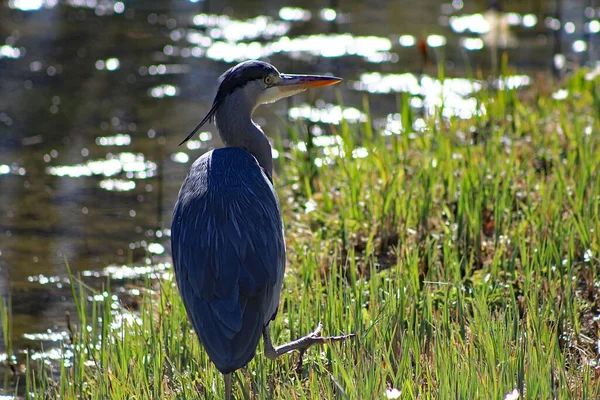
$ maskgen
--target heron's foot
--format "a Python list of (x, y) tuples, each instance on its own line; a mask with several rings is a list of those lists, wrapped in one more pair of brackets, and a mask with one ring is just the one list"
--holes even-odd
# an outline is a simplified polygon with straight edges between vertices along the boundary
[(297, 373), (301, 374), (302, 370), (303, 356), (307, 349), (314, 345), (321, 345), (327, 343), (338, 342), (342, 342), (348, 339), (355, 337), (355, 334), (351, 334), (334, 336), (323, 337), (321, 334), (323, 324), (319, 323), (316, 329), (306, 336), (300, 338), (289, 343), (274, 347), (271, 340), (269, 326), (265, 327), (263, 334), (265, 349), (265, 356), (270, 359), (274, 359), (282, 355), (290, 352), (294, 350), (299, 350), (299, 357), (296, 369)]
[(316, 329), (306, 337), (310, 339), (303, 347), (299, 348), (299, 356), (298, 361), (296, 367), (296, 373), (301, 375), (303, 364), (303, 358), (304, 354), (309, 347), (315, 344), (322, 344), (336, 342), (341, 342), (356, 336), (354, 333), (345, 335), (332, 336), (324, 337), (321, 334), (322, 328), (322, 324), (319, 322)]

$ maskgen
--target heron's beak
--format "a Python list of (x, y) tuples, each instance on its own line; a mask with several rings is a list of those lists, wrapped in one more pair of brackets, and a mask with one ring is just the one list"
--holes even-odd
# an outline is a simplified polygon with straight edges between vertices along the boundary
[(280, 79), (274, 86), (279, 88), (280, 92), (285, 92), (290, 91), (295, 92), (299, 92), (307, 89), (332, 85), (337, 84), (343, 80), (340, 78), (327, 76), (282, 74)]

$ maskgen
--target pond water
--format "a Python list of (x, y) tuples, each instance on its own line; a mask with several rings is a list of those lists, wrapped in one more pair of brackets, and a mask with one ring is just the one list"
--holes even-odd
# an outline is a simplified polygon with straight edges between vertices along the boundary
[[(186, 146), (177, 146), (209, 109), (221, 73), (236, 62), (251, 58), (267, 59), (285, 73), (330, 73), (346, 79), (338, 88), (347, 107), (335, 106), (336, 92), (331, 89), (315, 91), (258, 110), (256, 119), (270, 136), (282, 135), (284, 119), (336, 124), (343, 118), (355, 123), (365, 119), (360, 109), (362, 95), (368, 93), (373, 116), (389, 135), (400, 130), (396, 92), (411, 93), (411, 106), (430, 112), (444, 95), (449, 115), (467, 119), (477, 111), (470, 95), (482, 85), (464, 78), (476, 69), (494, 72), (498, 48), (507, 47), (511, 68), (517, 75), (504, 83), (517, 87), (529, 85), (534, 74), (561, 74), (577, 65), (595, 63), (600, 29), (600, 9), (590, 1), (506, 1), (503, 13), (488, 9), (485, 1), (344, 1), (338, 0), (297, 2), (232, 0), (228, 1), (170, 0), (118, 1), (110, 0), (5, 0), (0, 6), (0, 295), (13, 301), (13, 334), (17, 348), (45, 346), (64, 338), (65, 311), (73, 311), (65, 264), (100, 285), (107, 275), (123, 281), (147, 274), (162, 274), (169, 266), (168, 230), (172, 207), (182, 180), (194, 159), (220, 142), (212, 125)], [(437, 61), (444, 59), (448, 81), (437, 82)], [(336, 145), (336, 139), (320, 138), (321, 146)], [(0, 336), (0, 362), (6, 348)]]

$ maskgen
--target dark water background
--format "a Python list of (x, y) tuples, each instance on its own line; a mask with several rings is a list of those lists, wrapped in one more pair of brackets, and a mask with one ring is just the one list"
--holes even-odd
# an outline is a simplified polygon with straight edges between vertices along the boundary
[[(65, 329), (65, 311), (73, 309), (67, 280), (66, 263), (99, 286), (107, 273), (117, 280), (169, 267), (168, 230), (172, 206), (181, 183), (192, 161), (209, 148), (220, 145), (213, 126), (188, 148), (176, 146), (208, 111), (220, 74), (238, 60), (261, 57), (288, 73), (331, 73), (346, 79), (339, 87), (347, 109), (334, 109), (335, 92), (329, 89), (306, 94), (258, 110), (257, 120), (271, 136), (281, 135), (285, 118), (335, 122), (341, 116), (360, 121), (361, 96), (368, 91), (373, 117), (392, 127), (397, 108), (395, 92), (404, 91), (415, 93), (414, 107), (428, 106), (428, 95), (436, 96), (436, 82), (429, 78), (426, 89), (419, 89), (418, 73), (436, 76), (436, 60), (444, 59), (448, 76), (464, 77), (474, 68), (493, 72), (494, 43), (508, 42), (511, 69), (520, 75), (519, 84), (531, 82), (528, 77), (540, 74), (552, 75), (554, 65), (565, 70), (581, 64), (595, 65), (600, 27), (600, 4), (585, 0), (563, 1), (508, 1), (503, 4), (511, 34), (502, 40), (481, 34), (486, 1), (421, 1), (345, 0), (290, 2), (281, 0), (173, 1), (54, 0), (6, 0), (0, 4), (0, 295), (13, 300), (13, 336), (17, 348), (51, 347)], [(455, 80), (449, 90), (455, 115), (469, 115), (469, 80)], [(430, 65), (426, 62), (418, 41), (429, 42)], [(0, 336), (0, 362), (4, 359), (5, 346)]]

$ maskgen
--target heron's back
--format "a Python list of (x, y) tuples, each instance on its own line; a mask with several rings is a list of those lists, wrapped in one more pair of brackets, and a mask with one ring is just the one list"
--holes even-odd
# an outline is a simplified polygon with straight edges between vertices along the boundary
[(227, 373), (246, 365), (253, 357), (264, 326), (275, 316), (285, 267), (285, 250), (279, 205), (273, 186), (253, 156), (244, 150), (237, 148), (223, 148), (206, 153), (194, 163), (181, 188), (173, 216), (171, 241), (175, 273), (181, 295), (195, 330), (211, 359), (222, 373)]

